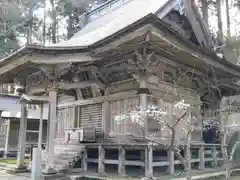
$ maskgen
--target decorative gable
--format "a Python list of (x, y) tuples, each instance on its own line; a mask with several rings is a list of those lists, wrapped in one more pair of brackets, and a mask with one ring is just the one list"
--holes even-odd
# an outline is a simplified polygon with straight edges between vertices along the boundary
[(203, 47), (211, 48), (212, 47), (209, 40), (210, 39), (208, 33), (207, 29), (206, 29), (202, 19), (194, 2), (195, 1), (189, 0), (172, 0), (165, 4), (165, 6), (160, 9), (159, 10), (156, 14), (157, 16), (165, 22), (169, 24), (171, 28), (172, 28), (176, 31), (182, 36), (191, 41), (195, 44), (199, 45)]

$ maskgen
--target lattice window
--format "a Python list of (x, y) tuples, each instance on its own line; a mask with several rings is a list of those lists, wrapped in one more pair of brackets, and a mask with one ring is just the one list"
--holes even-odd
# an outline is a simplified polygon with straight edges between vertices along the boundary
[(124, 70), (128, 68), (128, 64), (127, 60), (123, 60), (123, 61), (114, 62), (114, 63), (106, 65), (105, 68), (105, 70), (115, 71)]
[(96, 128), (97, 133), (101, 133), (103, 131), (102, 116), (102, 104), (93, 104), (91, 105), (81, 106), (78, 111), (80, 111), (79, 114), (80, 127), (92, 127)]
[(92, 98), (93, 97), (92, 88), (89, 86), (81, 89), (82, 97), (85, 99)]
[(80, 81), (86, 81), (90, 79), (89, 72), (87, 71), (82, 71), (81, 73), (80, 71), (79, 78), (80, 76)]

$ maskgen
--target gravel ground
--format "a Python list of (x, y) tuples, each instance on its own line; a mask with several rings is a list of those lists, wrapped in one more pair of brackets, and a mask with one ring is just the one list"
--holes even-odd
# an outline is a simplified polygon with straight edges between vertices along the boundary
[(28, 174), (24, 174), (14, 175), (8, 174), (3, 171), (0, 171), (0, 180), (30, 180), (30, 178)]
[[(29, 176), (29, 174), (20, 174), (16, 175), (8, 174), (3, 171), (0, 171), (0, 180), (31, 180)], [(234, 176), (236, 177), (231, 178), (231, 180), (240, 180), (240, 175), (238, 176)], [(213, 179), (211, 180), (225, 180), (225, 178), (220, 178), (220, 177), (218, 178), (213, 178), (209, 179), (209, 180)]]

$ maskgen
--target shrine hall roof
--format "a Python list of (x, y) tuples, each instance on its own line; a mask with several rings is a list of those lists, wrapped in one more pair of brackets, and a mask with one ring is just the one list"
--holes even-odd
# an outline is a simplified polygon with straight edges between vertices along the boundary
[[(170, 40), (175, 38), (180, 44), (192, 51), (204, 56), (208, 60), (212, 60), (218, 64), (225, 66), (230, 69), (226, 70), (240, 77), (240, 67), (237, 66), (216, 56), (216, 54), (211, 50), (194, 44), (185, 38), (167, 24), (159, 18), (159, 13), (163, 15), (170, 11), (173, 6), (182, 1), (180, 0), (171, 0), (167, 2), (162, 0), (120, 0), (125, 2), (125, 3), (99, 17), (95, 17), (86, 24), (86, 26), (74, 35), (70, 40), (49, 46), (45, 47), (44, 46), (28, 45), (0, 60), (0, 66), (4, 72), (0, 72), (0, 77), (7, 73), (15, 70), (17, 66), (21, 70), (22, 65), (31, 62), (38, 64), (42, 63), (40, 61), (34, 62), (34, 58), (23, 56), (28, 55), (33, 51), (40, 54), (41, 58), (44, 53), (53, 55), (50, 57), (68, 53), (79, 53), (86, 52), (87, 55), (80, 58), (78, 57), (78, 62), (94, 61), (94, 58), (91, 53), (94, 48), (102, 47), (104, 45), (112, 41), (117, 40), (122, 36), (143, 26), (143, 25), (150, 24), (165, 34)], [(18, 63), (11, 63), (22, 56)], [(10, 72), (10, 79), (14, 77)], [(8, 67), (6, 71), (5, 65)], [(46, 64), (47, 60), (44, 61)]]
[[(69, 47), (76, 46), (88, 46), (93, 44), (109, 36), (130, 25), (142, 18), (151, 13), (154, 14), (166, 3), (166, 0), (123, 0), (126, 2), (119, 7), (114, 9), (110, 9), (108, 12), (101, 16), (93, 14), (88, 15), (89, 23), (79, 31), (70, 39), (66, 41), (61, 42), (57, 44), (49, 45), (56, 47), (60, 46), (62, 47), (71, 46)], [(107, 11), (106, 8), (101, 11)], [(102, 12), (97, 12), (100, 13)]]

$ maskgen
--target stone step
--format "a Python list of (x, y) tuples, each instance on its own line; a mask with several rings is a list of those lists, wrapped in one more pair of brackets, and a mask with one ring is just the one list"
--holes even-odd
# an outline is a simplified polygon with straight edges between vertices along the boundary
[(57, 172), (61, 172), (67, 169), (68, 169), (68, 167), (62, 166), (60, 166), (56, 164), (57, 165), (53, 164), (54, 171), (55, 169)]
[(85, 145), (79, 144), (56, 144), (55, 147), (85, 147)]
[(56, 156), (72, 156), (70, 157), (81, 155), (81, 152), (78, 153), (74, 152), (58, 152), (53, 154)]
[(56, 147), (53, 149), (62, 150), (76, 150), (74, 149), (80, 150), (84, 148), (85, 147), (64, 147), (66, 146), (63, 147), (59, 146), (61, 147)]
[[(82, 153), (85, 149), (85, 146), (77, 144), (56, 144), (54, 148), (54, 168), (59, 171), (69, 170), (69, 165), (75, 160), (81, 157)], [(44, 161), (43, 162), (44, 164)]]
[(64, 152), (62, 153), (69, 152), (75, 152), (76, 153), (84, 151), (86, 149), (56, 149), (55, 152)]
[(61, 153), (66, 154), (77, 154), (82, 152), (85, 150), (56, 150), (55, 149), (54, 154), (63, 154)]
[(60, 156), (56, 156), (62, 159), (69, 160), (73, 160), (74, 156), (66, 155), (58, 155)]
[(67, 165), (68, 167), (69, 163), (71, 163), (71, 160), (67, 159), (54, 159), (54, 164), (58, 164)]

